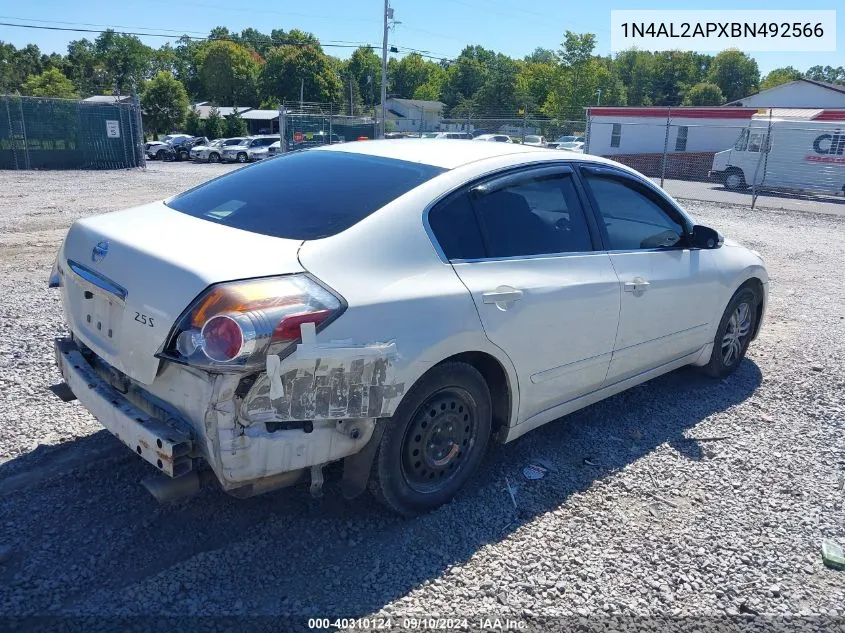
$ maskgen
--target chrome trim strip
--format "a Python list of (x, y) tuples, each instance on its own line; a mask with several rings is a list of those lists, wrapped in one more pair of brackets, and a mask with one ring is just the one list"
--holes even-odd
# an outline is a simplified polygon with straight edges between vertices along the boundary
[(72, 260), (67, 261), (69, 269), (75, 273), (82, 281), (114, 295), (120, 300), (125, 302), (128, 293), (126, 289), (98, 273)]

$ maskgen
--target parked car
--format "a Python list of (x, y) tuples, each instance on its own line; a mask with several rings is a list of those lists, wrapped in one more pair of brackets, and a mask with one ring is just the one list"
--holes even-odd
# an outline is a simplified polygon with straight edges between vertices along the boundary
[(168, 150), (169, 146), (166, 142), (154, 141), (152, 142), (148, 142), (144, 145), (147, 158), (151, 160), (164, 160)]
[[(766, 313), (769, 279), (760, 255), (695, 222), (674, 199), (637, 171), (606, 159), (501, 143), (406, 140), (340, 144), (293, 153), (232, 172), (161, 202), (74, 221), (60, 248), (48, 285), (59, 288), (69, 335), (56, 341), (56, 360), (66, 385), (55, 388), (66, 399), (76, 399), (161, 475), (148, 486), (161, 498), (199, 489), (196, 461), (206, 461), (224, 489), (236, 496), (250, 496), (310, 477), (312, 494), (320, 494), (326, 464), (344, 461), (341, 490), (351, 498), (369, 488), (389, 507), (405, 516), (427, 511), (451, 499), (477, 469), (491, 441), (508, 442), (548, 422), (682, 366), (694, 365), (723, 380), (738, 368)], [(666, 406), (684, 407), (683, 394)]]
[(475, 137), (473, 140), (478, 141), (487, 141), (507, 143), (513, 143), (509, 135), (503, 134), (483, 134)]
[(426, 136), (423, 138), (448, 139), (452, 139), (457, 140), (461, 139), (468, 140), (472, 140), (473, 138), (472, 134), (468, 132), (440, 132), (433, 135), (435, 136)]
[(556, 150), (573, 152), (578, 153), (584, 153), (584, 147), (585, 143), (580, 141), (574, 141), (570, 142), (564, 142), (557, 144)]
[(226, 147), (237, 145), (241, 143), (245, 137), (236, 137), (232, 138), (217, 139), (207, 144), (196, 145), (190, 149), (190, 158), (193, 160), (215, 163), (221, 161), (222, 150)]
[(205, 137), (179, 137), (169, 141), (164, 149), (164, 156), (163, 160), (177, 161), (186, 161), (190, 159), (190, 151), (194, 146), (206, 144), (210, 141)]
[[(224, 162), (239, 162), (244, 163), (266, 157), (266, 148), (280, 138), (277, 136), (254, 136), (245, 138), (238, 144), (223, 148), (221, 157)], [(264, 151), (256, 153), (257, 148), (263, 148)]]
[(582, 136), (569, 135), (565, 135), (558, 138), (554, 141), (558, 143), (579, 142), (584, 142), (585, 138)]
[(280, 141), (280, 136), (262, 136), (260, 137), (254, 137), (247, 146), (247, 151), (248, 159), (250, 162), (267, 158), (269, 155), (268, 149), (270, 145)]
[(542, 147), (546, 147), (546, 140), (544, 136), (532, 135), (525, 135), (524, 139), (522, 142), (523, 145), (529, 146)]
[(180, 141), (188, 139), (195, 138), (188, 134), (172, 134), (160, 136), (159, 141), (165, 143), (182, 142)]

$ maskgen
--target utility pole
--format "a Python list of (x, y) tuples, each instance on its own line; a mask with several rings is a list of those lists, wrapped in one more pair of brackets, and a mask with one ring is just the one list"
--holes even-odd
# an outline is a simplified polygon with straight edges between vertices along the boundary
[(387, 63), (388, 41), (388, 22), (393, 16), (393, 11), (389, 5), (389, 0), (384, 0), (383, 33), (382, 67), (381, 72), (381, 115), (380, 138), (383, 138), (386, 130), (386, 109), (387, 87)]
[(350, 101), (350, 113), (349, 111), (350, 116), (354, 116), (353, 95), (353, 91), (352, 76), (350, 75), (349, 79)]

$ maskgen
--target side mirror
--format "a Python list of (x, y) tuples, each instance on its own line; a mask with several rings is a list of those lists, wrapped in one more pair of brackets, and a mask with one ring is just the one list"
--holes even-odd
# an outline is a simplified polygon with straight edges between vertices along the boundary
[(723, 243), (723, 238), (716, 230), (702, 225), (695, 225), (690, 235), (690, 245), (692, 248), (707, 249), (715, 249), (721, 247)]

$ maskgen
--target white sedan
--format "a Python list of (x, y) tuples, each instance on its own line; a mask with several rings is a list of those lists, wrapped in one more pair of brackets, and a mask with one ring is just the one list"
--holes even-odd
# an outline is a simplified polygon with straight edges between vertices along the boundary
[(696, 223), (669, 196), (637, 172), (606, 159), (502, 143), (410, 140), (339, 144), (289, 154), (236, 171), (164, 201), (75, 221), (62, 245), (49, 283), (60, 288), (70, 336), (56, 342), (56, 360), (66, 383), (54, 389), (66, 399), (78, 398), (102, 424), (159, 472), (148, 486), (161, 499), (198, 488), (197, 461), (205, 460), (226, 492), (245, 497), (309, 478), (313, 494), (320, 494), (326, 464), (343, 460), (342, 491), (351, 498), (369, 488), (391, 508), (405, 516), (427, 511), (449, 500), (472, 476), (491, 441), (508, 442), (539, 426), (684, 365), (697, 365), (713, 376), (726, 377), (739, 366), (763, 319), (769, 281), (761, 256)]

